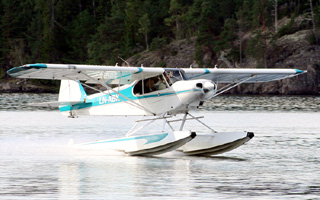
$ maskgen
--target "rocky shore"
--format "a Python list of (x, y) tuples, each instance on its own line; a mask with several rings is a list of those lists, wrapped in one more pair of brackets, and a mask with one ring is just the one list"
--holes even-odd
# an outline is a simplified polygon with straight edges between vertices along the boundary
[(0, 81), (0, 93), (58, 93), (59, 89), (58, 85), (57, 83), (53, 84), (46, 84), (38, 82), (35, 82), (31, 80), (25, 79), (6, 78)]

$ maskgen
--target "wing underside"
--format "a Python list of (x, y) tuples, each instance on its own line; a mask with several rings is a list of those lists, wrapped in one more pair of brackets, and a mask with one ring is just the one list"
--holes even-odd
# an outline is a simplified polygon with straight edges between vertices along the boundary
[(8, 75), (18, 78), (39, 79), (62, 80), (79, 80), (84, 81), (87, 83), (97, 84), (103, 82), (107, 84), (129, 84), (136, 80), (138, 80), (158, 75), (164, 72), (164, 68), (152, 68), (130, 67), (101, 66), (89, 65), (78, 65), (56, 64), (28, 64), (18, 67), (16, 67), (8, 71)]
[(213, 81), (217, 83), (236, 83), (240, 82), (244, 83), (248, 83), (267, 82), (272, 81), (279, 80), (295, 76), (307, 72), (302, 70), (292, 69), (219, 69), (215, 68), (213, 69), (183, 69), (187, 75), (189, 79), (208, 79)]

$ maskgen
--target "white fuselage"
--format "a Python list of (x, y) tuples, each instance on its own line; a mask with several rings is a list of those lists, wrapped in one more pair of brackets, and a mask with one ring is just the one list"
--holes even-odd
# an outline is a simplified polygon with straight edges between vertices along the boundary
[(216, 92), (214, 84), (207, 80), (201, 79), (197, 80), (177, 81), (169, 87), (164, 89), (142, 94), (134, 94), (133, 89), (138, 81), (136, 81), (129, 85), (124, 86), (87, 96), (83, 103), (79, 103), (72, 105), (60, 106), (60, 110), (63, 114), (75, 116), (78, 115), (159, 115), (165, 113), (177, 113), (186, 112), (191, 109), (199, 106), (200, 102), (207, 99), (208, 95), (212, 95)]

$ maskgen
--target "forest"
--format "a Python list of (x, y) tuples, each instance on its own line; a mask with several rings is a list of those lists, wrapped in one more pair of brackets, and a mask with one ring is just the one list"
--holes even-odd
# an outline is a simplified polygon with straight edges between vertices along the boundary
[[(257, 67), (266, 67), (264, 63), (267, 49), (267, 42), (296, 31), (290, 22), (278, 29), (278, 21), (285, 17), (293, 19), (297, 16), (304, 16), (303, 27), (312, 30), (313, 34), (309, 38), (310, 43), (319, 44), (318, 28), (320, 24), (320, 0), (160, 0), (156, 1), (148, 0), (0, 0), (0, 79), (6, 76), (6, 69), (28, 63), (69, 63), (104, 64), (113, 65), (140, 52), (160, 49), (171, 42), (182, 39), (196, 38), (194, 58), (200, 67), (213, 63), (205, 63), (202, 58), (205, 50), (215, 52), (227, 49), (227, 57), (234, 62), (241, 63), (243, 58), (250, 56), (259, 61)], [(246, 47), (242, 47), (241, 37), (247, 32), (251, 32), (255, 34), (247, 43)]]

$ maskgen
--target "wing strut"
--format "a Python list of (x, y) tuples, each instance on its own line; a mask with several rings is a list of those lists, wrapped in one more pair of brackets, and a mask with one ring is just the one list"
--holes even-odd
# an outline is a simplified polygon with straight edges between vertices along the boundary
[[(218, 93), (217, 93), (211, 97), (209, 98), (211, 99), (231, 89), (251, 79), (257, 76), (253, 74), (254, 75), (252, 75), (248, 78), (246, 78), (239, 82), (235, 83), (234, 82), (227, 85), (221, 88)], [(224, 89), (225, 88), (227, 89)]]

